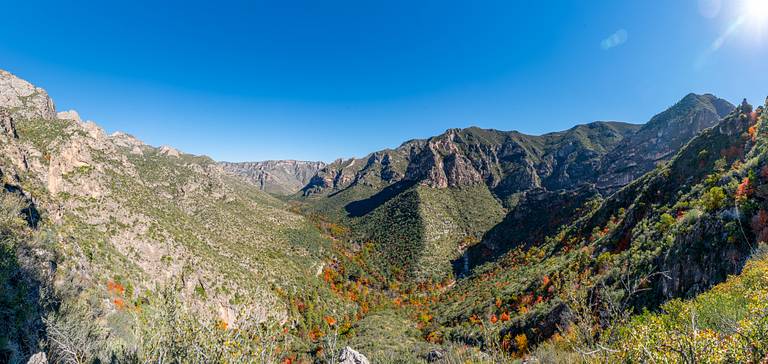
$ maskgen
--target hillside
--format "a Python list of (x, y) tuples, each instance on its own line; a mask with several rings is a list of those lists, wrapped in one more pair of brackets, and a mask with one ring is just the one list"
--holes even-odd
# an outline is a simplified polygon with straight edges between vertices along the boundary
[(728, 102), (709, 94), (703, 95), (689, 94), (671, 108), (655, 116), (649, 121), (636, 133), (624, 140), (602, 159), (597, 184), (601, 189), (614, 190), (623, 186), (653, 168), (660, 162), (667, 160), (681, 147), (700, 131), (714, 125), (733, 110), (734, 106)]
[[(602, 342), (593, 340), (612, 325), (628, 324), (630, 315), (646, 309), (656, 310), (662, 303), (674, 298), (692, 298), (734, 274), (738, 274), (753, 251), (763, 239), (760, 215), (764, 203), (761, 193), (765, 177), (756, 177), (765, 167), (766, 160), (762, 120), (757, 127), (763, 108), (754, 113), (751, 106), (744, 104), (714, 127), (706, 130), (686, 144), (670, 161), (638, 179), (581, 214), (581, 218), (550, 236), (540, 246), (513, 250), (492, 263), (481, 266), (432, 307), (439, 326), (451, 327), (440, 335), (465, 340), (488, 340), (488, 332), (473, 323), (503, 317), (491, 325), (493, 336), (519, 353), (527, 350), (527, 345), (544, 341), (548, 342), (537, 355), (567, 360), (565, 356), (601, 361), (601, 357), (624, 351), (627, 337), (615, 337), (609, 330), (603, 333)], [(552, 336), (566, 338), (555, 345), (546, 340)], [(517, 337), (525, 337), (526, 348), (511, 340)], [(637, 345), (633, 354), (650, 361)], [(630, 330), (621, 335), (633, 335)]]
[(218, 162), (226, 172), (242, 177), (262, 190), (266, 192), (281, 195), (290, 195), (295, 193), (305, 186), (316, 173), (325, 166), (325, 162), (316, 162), (285, 160), (274, 160), (270, 161), (230, 163), (232, 162)]
[[(34, 234), (48, 234), (49, 248), (58, 257), (42, 275), (51, 275), (51, 287), (65, 297), (61, 299), (77, 306), (101, 324), (105, 345), (133, 347), (143, 339), (132, 328), (143, 319), (131, 312), (158, 304), (157, 295), (168, 287), (175, 287), (175, 296), (202, 319), (219, 321), (231, 327), (243, 319), (287, 321), (289, 314), (285, 292), (297, 295), (307, 292), (321, 293), (327, 289), (316, 276), (330, 247), (330, 242), (305, 218), (288, 211), (285, 204), (250, 184), (228, 174), (210, 158), (186, 154), (169, 147), (151, 147), (124, 133), (107, 134), (94, 123), (81, 121), (76, 112), (56, 112), (53, 103), (44, 91), (4, 71), (0, 71), (0, 170), (5, 188), (29, 202), (28, 219)], [(9, 356), (31, 354), (12, 347)]]

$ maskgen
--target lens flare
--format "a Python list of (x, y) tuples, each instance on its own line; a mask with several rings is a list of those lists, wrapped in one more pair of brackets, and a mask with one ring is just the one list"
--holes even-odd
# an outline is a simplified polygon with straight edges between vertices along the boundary
[(745, 0), (744, 6), (743, 15), (746, 21), (752, 26), (759, 27), (757, 28), (761, 29), (765, 28), (768, 23), (768, 0)]

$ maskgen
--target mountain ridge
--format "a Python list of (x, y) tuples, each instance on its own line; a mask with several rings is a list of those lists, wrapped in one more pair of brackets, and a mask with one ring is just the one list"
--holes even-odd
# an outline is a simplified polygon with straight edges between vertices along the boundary
[[(616, 190), (625, 181), (632, 181), (638, 174), (648, 172), (673, 154), (669, 152), (647, 159), (646, 150), (676, 150), (690, 137), (720, 121), (720, 112), (733, 108), (730, 104), (711, 95), (690, 94), (645, 124), (633, 124), (618, 122), (596, 122), (577, 125), (566, 130), (533, 136), (514, 131), (502, 131), (472, 127), (464, 129), (449, 129), (444, 133), (430, 138), (407, 141), (397, 148), (374, 152), (363, 158), (338, 160), (321, 169), (293, 199), (302, 203), (309, 209), (349, 224), (362, 235), (380, 240), (382, 252), (390, 250), (390, 244), (405, 250), (405, 244), (423, 247), (411, 252), (415, 260), (396, 260), (403, 264), (420, 266), (418, 275), (443, 274), (466, 264), (457, 260), (465, 249), (478, 250), (476, 257), (499, 256), (520, 243), (529, 244), (551, 233), (552, 229), (569, 222), (571, 214), (585, 202)], [(562, 202), (564, 196), (574, 199), (567, 209), (559, 209), (559, 224), (524, 225), (528, 227), (538, 226), (522, 235), (515, 225), (522, 221), (535, 221), (534, 211), (519, 206), (554, 206)], [(418, 213), (405, 215), (394, 222), (380, 219), (396, 212), (399, 203), (417, 207)], [(474, 211), (485, 218), (484, 223), (449, 211)], [(400, 236), (400, 231), (412, 231), (408, 236), (395, 241), (391, 237)], [(624, 146), (632, 147), (635, 153), (620, 153)], [(425, 265), (417, 263), (422, 258), (433, 262)], [(653, 132), (655, 138), (645, 138)], [(474, 267), (473, 259), (467, 266)], [(455, 274), (465, 274), (459, 269)], [(471, 208), (466, 203), (477, 205)]]
[(326, 163), (318, 161), (276, 160), (265, 160), (267, 161), (249, 162), (217, 162), (223, 169), (229, 173), (243, 177), (246, 180), (258, 186), (262, 190), (271, 193), (282, 195), (289, 195), (297, 192), (308, 183), (311, 178), (319, 170), (325, 167)]

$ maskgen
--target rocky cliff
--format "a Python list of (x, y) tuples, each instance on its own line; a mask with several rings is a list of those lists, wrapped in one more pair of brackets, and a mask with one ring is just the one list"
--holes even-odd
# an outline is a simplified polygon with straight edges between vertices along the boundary
[(321, 169), (325, 167), (325, 162), (316, 162), (289, 160), (270, 160), (272, 161), (249, 162), (231, 163), (233, 162), (220, 162), (219, 165), (227, 172), (241, 177), (257, 186), (262, 190), (266, 192), (282, 195), (289, 195), (298, 192), (302, 187), (306, 186), (314, 175)]
[(503, 199), (516, 192), (541, 187), (556, 189), (578, 186), (594, 179), (593, 170), (597, 168), (600, 158), (626, 137), (638, 130), (638, 125), (616, 122), (597, 122), (578, 126), (566, 131), (536, 136), (526, 135), (515, 131), (509, 132), (476, 128), (460, 129), (451, 129), (440, 135), (426, 140), (415, 140), (407, 142), (397, 148), (373, 153), (362, 159), (339, 160), (321, 169), (303, 190), (304, 195), (327, 194), (357, 185), (378, 186), (405, 180), (436, 188), (460, 187), (484, 184)]
[(458, 187), (484, 183), (503, 200), (514, 193), (536, 188), (553, 190), (574, 188), (586, 183), (593, 183), (604, 189), (613, 189), (623, 186), (672, 156), (685, 143), (702, 130), (712, 126), (733, 109), (733, 105), (711, 95), (690, 94), (669, 109), (655, 116), (647, 124), (637, 125), (615, 122), (597, 122), (577, 126), (566, 131), (533, 136), (520, 133), (476, 128), (452, 129), (430, 139), (408, 141), (396, 149), (379, 151), (360, 159), (338, 160), (321, 169), (302, 190), (304, 195), (327, 194), (359, 184), (370, 186), (388, 185), (401, 180), (407, 180), (437, 188)]

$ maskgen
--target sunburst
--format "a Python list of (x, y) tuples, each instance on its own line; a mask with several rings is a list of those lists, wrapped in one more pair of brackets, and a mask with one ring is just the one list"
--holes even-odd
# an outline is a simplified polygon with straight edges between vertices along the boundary
[(750, 27), (749, 31), (757, 31), (761, 32), (768, 27), (768, 0), (744, 0), (742, 13), (742, 17), (746, 24)]

